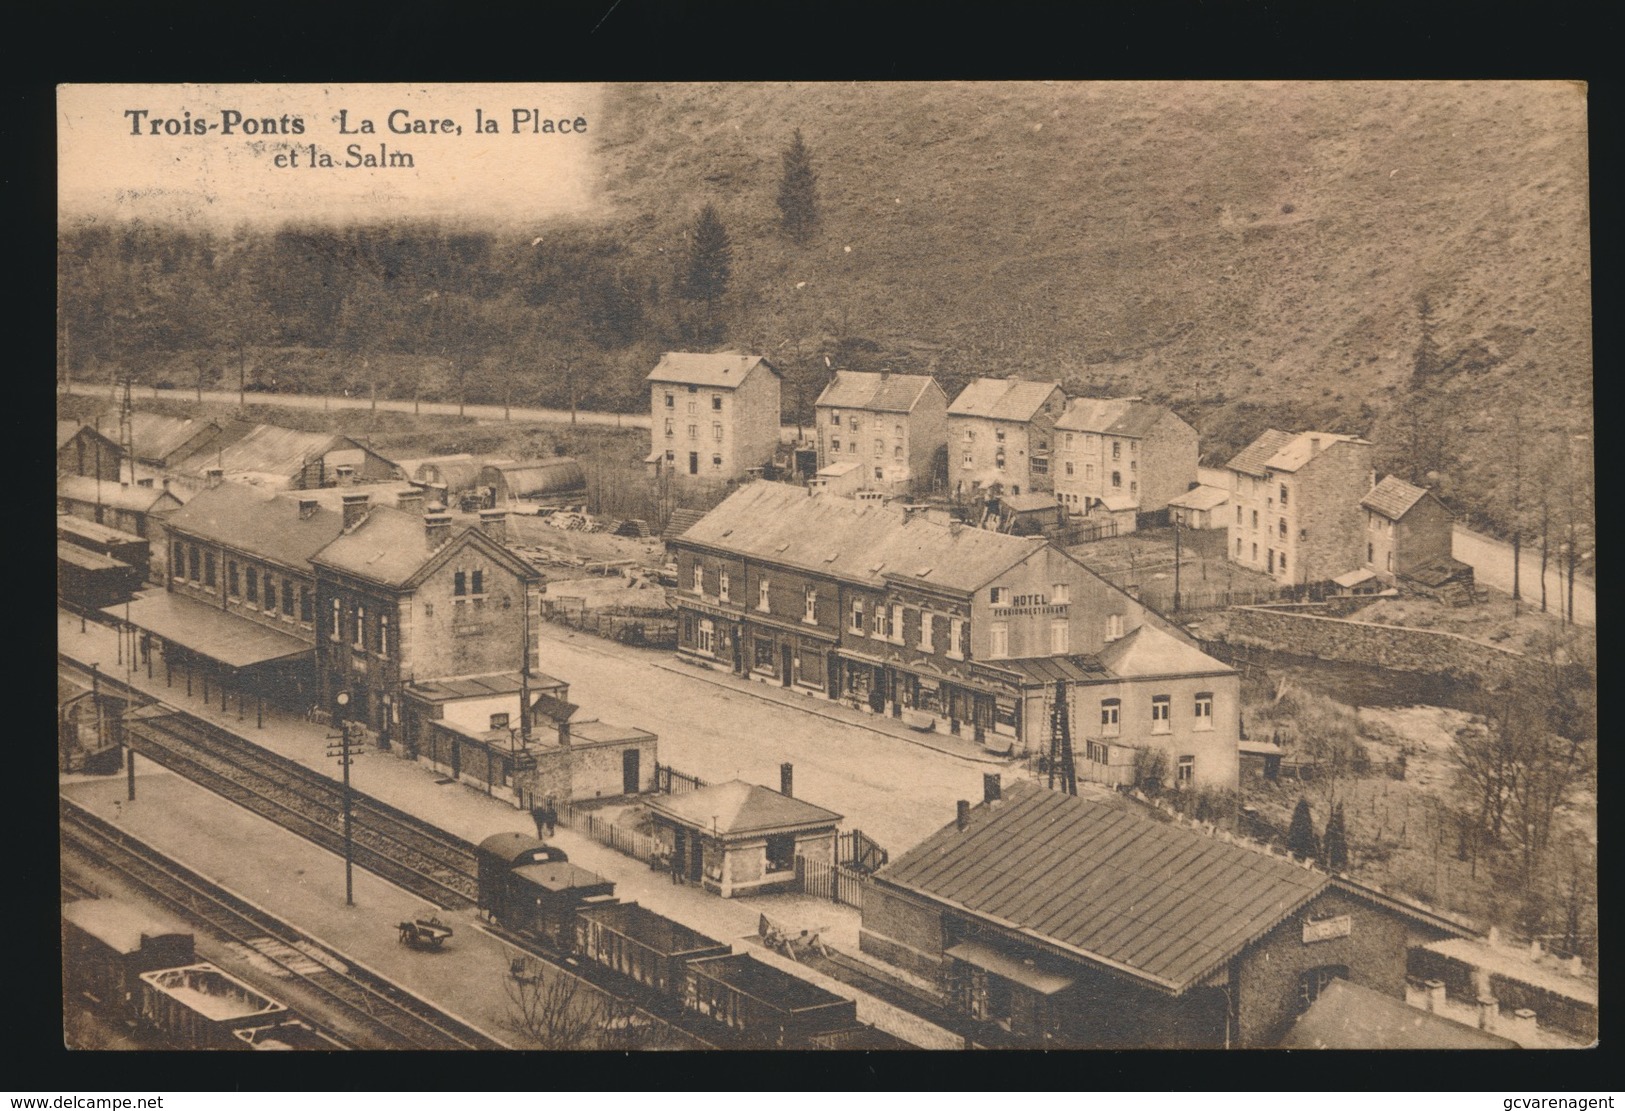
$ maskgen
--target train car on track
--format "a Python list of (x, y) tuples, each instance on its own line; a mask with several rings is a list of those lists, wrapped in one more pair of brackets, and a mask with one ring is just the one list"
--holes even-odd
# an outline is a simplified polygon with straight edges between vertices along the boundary
[(176, 1047), (187, 1049), (248, 1049), (249, 1045), (235, 1036), (238, 1029), (266, 1025), (267, 1021), (285, 1015), (287, 1006), (266, 996), (209, 963), (200, 963), (141, 973), (140, 1015)]
[(686, 963), (697, 958), (730, 955), (732, 947), (632, 902), (582, 908), (575, 918), (574, 954), (612, 970), (661, 995), (677, 1000), (685, 989)]
[(806, 1046), (812, 1036), (857, 1027), (855, 1002), (744, 953), (691, 960), (687, 966), (684, 1007), (732, 1030), (752, 1048), (798, 1048)]
[(137, 1018), (142, 974), (195, 961), (194, 936), (150, 918), (116, 899), (78, 899), (62, 906), (62, 947), (64, 985), (68, 992), (88, 999), (110, 1020), (132, 1022)]
[(117, 559), (59, 539), (58, 544), (58, 597), (61, 602), (77, 612), (89, 613), (130, 600), (144, 583), (145, 573), (141, 568), (132, 566)]
[(304, 1050), (328, 1051), (345, 1050), (346, 1046), (298, 1018), (289, 1018), (269, 1024), (239, 1028), (232, 1031), (234, 1037), (251, 1049), (265, 1051)]

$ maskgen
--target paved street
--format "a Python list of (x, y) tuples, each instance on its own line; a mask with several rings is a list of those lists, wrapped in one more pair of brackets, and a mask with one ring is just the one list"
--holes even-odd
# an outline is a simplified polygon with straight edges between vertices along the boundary
[[(1511, 545), (1472, 531), (1458, 524), (1453, 529), (1452, 552), (1453, 558), (1472, 565), (1476, 582), (1510, 593), (1512, 588), (1514, 559)], [(1525, 602), (1538, 607), (1540, 596), (1540, 567), (1538, 546), (1525, 544), (1519, 562), (1520, 591)], [(1574, 581), (1574, 620), (1577, 625), (1596, 626), (1595, 584), (1578, 574)], [(1558, 558), (1554, 551), (1545, 575), (1549, 610), (1555, 616), (1566, 603), (1568, 586), (1566, 571), (1558, 565)]]
[[(964, 758), (810, 713), (796, 704), (780, 705), (737, 688), (741, 681), (712, 673), (691, 673), (669, 653), (630, 648), (558, 625), (543, 624), (540, 636), (541, 669), (571, 683), (570, 700), (583, 708), (579, 715), (645, 728), (659, 734), (660, 761), (714, 782), (736, 777), (777, 788), (780, 762), (793, 762), (795, 795), (846, 815), (844, 826), (861, 828), (896, 857), (953, 818), (956, 799), (980, 800), (984, 771), (1016, 774), (1011, 767)], [(804, 700), (807, 708), (858, 716), (819, 697), (777, 695)], [(938, 743), (960, 743), (943, 737)]]

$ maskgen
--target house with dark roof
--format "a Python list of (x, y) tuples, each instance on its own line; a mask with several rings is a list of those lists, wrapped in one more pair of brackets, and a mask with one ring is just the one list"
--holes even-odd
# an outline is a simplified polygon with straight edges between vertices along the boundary
[(647, 462), (657, 475), (663, 473), (681, 483), (701, 486), (741, 479), (751, 470), (771, 462), (779, 441), (781, 417), (781, 372), (762, 356), (728, 353), (667, 352), (646, 377), (651, 397), (651, 444)]
[(1366, 511), (1360, 502), (1374, 484), (1371, 462), (1372, 444), (1355, 436), (1326, 432), (1291, 433), (1269, 428), (1225, 465), (1230, 479), (1229, 560), (1267, 575), (1284, 585), (1323, 582), (1363, 565), (1366, 555)]
[(724, 897), (784, 889), (796, 883), (796, 857), (827, 865), (836, 863), (836, 834), (842, 815), (791, 796), (788, 769), (780, 792), (736, 779), (684, 793), (654, 795), (647, 802), (664, 855), (672, 860), (674, 873)]
[(948, 401), (944, 392), (932, 376), (838, 370), (814, 403), (818, 470), (840, 463), (853, 461), (862, 465), (862, 488), (897, 493), (924, 493), (930, 487), (938, 454), (946, 451)]
[(133, 411), (130, 415), (131, 440), (135, 459), (146, 466), (165, 469), (205, 448), (223, 433), (221, 425), (213, 420), (172, 417), (145, 411)]
[(986, 496), (1025, 495), (1053, 490), (1051, 460), (1056, 421), (1068, 403), (1059, 383), (1030, 381), (1013, 376), (1008, 378), (976, 378), (947, 407), (948, 470), (950, 486), (956, 498), (976, 500)]
[[(332, 705), (341, 691), (350, 697), (343, 716), (364, 723), (383, 748), (400, 743), (403, 757), (417, 759), (425, 721), (419, 701), (405, 698), (405, 687), (430, 680), (534, 671), (538, 664), (535, 630), (539, 622), (540, 572), (506, 548), (506, 509), (482, 510), (479, 527), (453, 533), (450, 516), (369, 503), (365, 487), (345, 492), (342, 531), (309, 557), (315, 578), (316, 639), (323, 706)], [(512, 707), (516, 725), (520, 706)]]
[(118, 483), (124, 454), (113, 440), (92, 426), (74, 421), (59, 421), (57, 423), (56, 439), (57, 477), (82, 476)]
[(778, 483), (757, 482), (741, 488), (671, 541), (678, 583), (667, 595), (679, 615), (678, 651), (693, 662), (903, 719), (917, 728), (963, 735), (1000, 751), (1047, 751), (1058, 689), (1062, 692), (1082, 776), (1117, 783), (1132, 774), (1138, 746), (1162, 750), (1169, 785), (1235, 787), (1239, 733), (1239, 680), (1234, 669), (1201, 653), (1184, 633), (1167, 624), (1063, 550), (1036, 537), (1021, 537), (934, 520), (890, 505), (826, 496)]
[(1389, 474), (1368, 491), (1360, 503), (1365, 519), (1365, 546), (1363, 567), (1381, 578), (1390, 585), (1440, 561), (1451, 561), (1454, 514), (1430, 491)]
[(861, 949), (935, 984), (944, 1004), (994, 1028), (990, 1040), (1039, 1048), (1208, 1048), (1273, 1046), (1334, 982), (1344, 981), (1405, 1004), (1407, 950), (1414, 943), (1470, 933), (1462, 924), (1193, 823), (1187, 824), (1121, 796), (1098, 799), (1063, 794), (1026, 780), (1002, 789), (994, 779), (978, 805), (960, 802), (958, 818), (873, 876), (863, 897)]
[(1056, 422), (1058, 445), (1053, 489), (1071, 514), (1118, 520), (1119, 532), (1134, 530), (1136, 514), (1158, 511), (1187, 490), (1197, 477), (1198, 444), (1196, 431), (1168, 408), (1135, 398), (1104, 399), (1079, 398), (1072, 401)]

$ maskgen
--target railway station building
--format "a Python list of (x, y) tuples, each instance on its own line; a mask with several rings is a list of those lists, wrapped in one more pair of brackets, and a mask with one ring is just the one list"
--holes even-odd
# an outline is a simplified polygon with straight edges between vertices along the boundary
[(668, 593), (679, 614), (679, 653), (695, 662), (902, 720), (916, 728), (964, 735), (998, 751), (1046, 752), (1061, 690), (1080, 776), (1104, 782), (1123, 783), (1141, 746), (1163, 752), (1168, 787), (1236, 787), (1241, 698), (1236, 671), (1196, 649), (1189, 636), (1045, 540), (940, 523), (892, 506), (819, 495), (779, 483), (748, 484), (668, 543), (677, 563), (678, 585)]
[(1224, 1048), (1274, 1046), (1333, 983), (1345, 982), (1405, 1006), (1408, 951), (1414, 946), (1471, 933), (1461, 923), (1250, 844), (1171, 818), (1125, 797), (1099, 800), (1063, 794), (1028, 781), (1001, 788), (994, 781), (978, 806), (962, 802), (955, 820), (876, 874), (865, 892), (860, 939), (862, 951), (934, 982), (945, 1005), (996, 1029), (989, 1038), (1035, 1048)]

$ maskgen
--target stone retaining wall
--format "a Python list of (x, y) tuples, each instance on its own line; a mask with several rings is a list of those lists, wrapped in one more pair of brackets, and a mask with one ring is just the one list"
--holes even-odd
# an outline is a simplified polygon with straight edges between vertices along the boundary
[(1401, 671), (1440, 674), (1466, 682), (1500, 684), (1511, 680), (1530, 664), (1522, 654), (1472, 640), (1456, 634), (1250, 607), (1240, 607), (1230, 610), (1227, 637), (1228, 641), (1307, 657), (1355, 663)]

